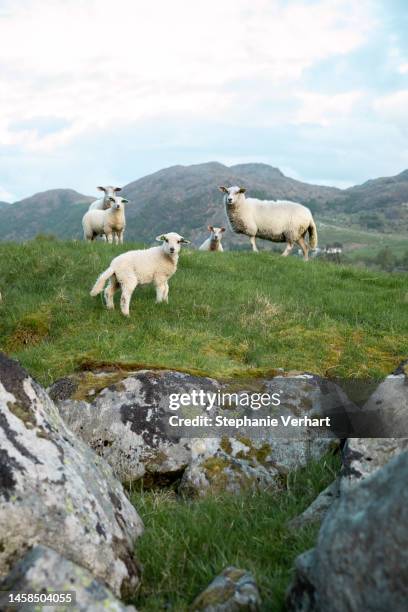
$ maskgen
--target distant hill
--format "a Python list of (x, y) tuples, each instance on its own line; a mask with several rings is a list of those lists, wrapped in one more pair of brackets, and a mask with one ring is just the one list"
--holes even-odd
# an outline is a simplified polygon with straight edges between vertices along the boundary
[(72, 189), (54, 189), (36, 194), (6, 207), (0, 207), (0, 238), (4, 240), (14, 240), (18, 241), (32, 238), (39, 234), (52, 234), (62, 237), (80, 236), (79, 225), (83, 214), (90, 202), (97, 198), (82, 195)]
[[(332, 187), (308, 184), (286, 176), (277, 168), (265, 164), (253, 163), (233, 165), (229, 167), (217, 162), (188, 166), (175, 166), (161, 170), (126, 185), (122, 192), (130, 201), (127, 210), (127, 239), (151, 243), (155, 236), (164, 231), (177, 230), (197, 242), (205, 238), (207, 224), (221, 225), (226, 223), (222, 198), (217, 185), (230, 184), (244, 185), (251, 196), (274, 199), (283, 198), (299, 201), (309, 206), (318, 220), (349, 227), (387, 232), (408, 230), (408, 170), (394, 177), (371, 180), (362, 185), (343, 190)], [(40, 233), (50, 233), (59, 237), (78, 238), (82, 236), (81, 219), (90, 202), (98, 196), (86, 196), (69, 189), (57, 189), (43, 192), (5, 207), (0, 205), (0, 239), (13, 240), (29, 239)], [(237, 243), (246, 243), (243, 237), (229, 236), (228, 240)]]

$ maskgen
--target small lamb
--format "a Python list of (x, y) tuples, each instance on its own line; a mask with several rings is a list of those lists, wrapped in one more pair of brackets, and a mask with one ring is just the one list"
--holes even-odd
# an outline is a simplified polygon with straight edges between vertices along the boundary
[(172, 232), (156, 237), (157, 241), (162, 242), (162, 245), (143, 250), (135, 250), (124, 253), (113, 259), (108, 269), (100, 275), (90, 293), (94, 297), (103, 291), (106, 281), (110, 280), (104, 292), (107, 309), (114, 309), (114, 293), (121, 286), (121, 296), (120, 305), (122, 314), (129, 317), (129, 306), (132, 295), (137, 285), (154, 283), (156, 290), (156, 299), (158, 303), (163, 301), (168, 302), (168, 296), (169, 290), (168, 281), (176, 272), (181, 245), (190, 243), (177, 233)]
[(199, 248), (199, 250), (206, 251), (216, 251), (223, 252), (223, 248), (221, 242), (225, 228), (214, 227), (209, 225), (208, 229), (211, 233), (210, 237), (206, 239), (203, 243)]
[[(262, 200), (245, 197), (246, 188), (236, 186), (228, 187), (222, 186), (218, 188), (224, 193), (225, 207), (229, 222), (234, 232), (247, 235), (250, 239), (253, 251), (257, 251), (256, 237), (276, 242), (282, 242), (287, 244), (282, 256), (288, 256), (295, 243), (299, 244), (304, 254), (304, 260), (308, 261), (308, 250), (317, 248), (317, 229), (311, 211), (300, 203), (283, 200)], [(309, 246), (306, 242), (305, 237), (309, 233)]]
[(104, 196), (96, 200), (89, 206), (88, 210), (105, 210), (111, 207), (111, 198), (115, 198), (117, 192), (121, 191), (121, 187), (107, 186), (98, 186), (97, 189), (104, 192)]
[(107, 241), (111, 244), (115, 238), (116, 244), (122, 244), (124, 232), (126, 224), (124, 206), (129, 200), (119, 197), (110, 197), (111, 207), (106, 210), (88, 210), (83, 217), (82, 223), (84, 235), (84, 239), (90, 241), (94, 240), (97, 236), (106, 236)]

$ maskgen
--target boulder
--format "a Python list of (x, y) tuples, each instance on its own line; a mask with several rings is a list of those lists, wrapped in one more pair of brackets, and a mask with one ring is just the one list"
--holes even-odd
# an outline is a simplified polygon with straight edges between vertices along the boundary
[(408, 362), (401, 364), (394, 372), (383, 380), (374, 391), (363, 406), (362, 410), (353, 411), (350, 417), (351, 423), (355, 428), (356, 432), (360, 432), (360, 437), (395, 438), (408, 438)]
[[(53, 550), (43, 546), (37, 545), (27, 552), (23, 558), (18, 561), (11, 571), (0, 583), (0, 609), (4, 612), (22, 611), (27, 612), (35, 612), (41, 609), (57, 609), (63, 612), (136, 612), (135, 607), (124, 605), (101, 583), (96, 580), (89, 571), (63, 557)], [(20, 593), (30, 592), (44, 596), (54, 597), (59, 592), (70, 593), (75, 600), (75, 604), (53, 606), (51, 601), (40, 606), (34, 602), (9, 605), (8, 594), (4, 591), (12, 591)]]
[(228, 567), (218, 576), (214, 579), (211, 583), (194, 601), (190, 608), (191, 612), (255, 612), (259, 610), (261, 605), (261, 601), (258, 589), (255, 581), (252, 575), (247, 571), (233, 567)]
[(287, 596), (287, 610), (299, 612), (351, 612), (391, 610), (395, 612), (406, 612), (408, 597), (408, 523), (406, 519), (406, 510), (408, 502), (408, 452), (403, 452), (391, 459), (387, 464), (353, 486), (342, 492), (338, 501), (331, 507), (322, 523), (315, 549), (302, 555), (297, 559), (294, 579)]
[[(299, 427), (297, 431), (290, 431), (282, 427), (274, 428), (260, 427), (255, 434), (252, 428), (243, 426), (233, 431), (227, 428), (175, 429), (169, 428), (169, 416), (176, 414), (168, 408), (170, 395), (200, 391), (207, 393), (234, 393), (240, 400), (244, 394), (264, 392), (271, 394), (279, 391), (282, 395), (282, 404), (279, 408), (279, 415), (299, 417), (323, 415), (325, 410), (344, 404), (347, 399), (337, 385), (311, 375), (279, 375), (270, 380), (251, 381), (250, 385), (240, 383), (234, 386), (211, 379), (178, 372), (145, 370), (136, 372), (85, 372), (58, 381), (48, 390), (57, 403), (61, 415), (71, 429), (93, 449), (108, 461), (121, 481), (128, 484), (141, 480), (148, 487), (181, 481), (181, 490), (186, 493), (202, 495), (212, 490), (237, 492), (245, 488), (278, 488), (289, 471), (304, 466), (310, 459), (318, 459), (329, 450), (337, 447), (338, 441), (332, 432), (326, 429), (318, 433), (307, 427)], [(262, 412), (217, 404), (209, 411), (212, 417), (218, 415), (259, 417)], [(209, 415), (206, 406), (188, 405), (176, 412), (190, 417)]]
[(342, 467), (340, 483), (341, 490), (345, 490), (358, 484), (360, 480), (365, 478), (384, 466), (395, 456), (408, 449), (408, 439), (388, 438), (351, 438), (347, 440), (342, 453)]
[(0, 353), (0, 576), (7, 574), (11, 567), (29, 548), (37, 544), (49, 546), (65, 557), (89, 570), (95, 577), (108, 585), (116, 595), (133, 592), (139, 583), (139, 568), (134, 556), (134, 545), (143, 528), (140, 518), (128, 499), (119, 481), (115, 478), (109, 465), (71, 432), (62, 420), (54, 403), (40, 385), (36, 383), (18, 363)]

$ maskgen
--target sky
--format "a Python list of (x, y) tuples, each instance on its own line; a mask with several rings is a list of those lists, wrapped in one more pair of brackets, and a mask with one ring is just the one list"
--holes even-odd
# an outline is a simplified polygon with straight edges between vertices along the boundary
[(408, 167), (408, 8), (405, 0), (128, 0), (0, 0), (0, 200), (14, 201), (51, 188), (71, 188), (93, 196), (97, 184), (124, 184), (164, 167), (217, 160), (228, 165), (247, 162), (264, 162), (280, 168), (288, 176), (309, 182), (347, 187), (375, 177), (397, 174)]

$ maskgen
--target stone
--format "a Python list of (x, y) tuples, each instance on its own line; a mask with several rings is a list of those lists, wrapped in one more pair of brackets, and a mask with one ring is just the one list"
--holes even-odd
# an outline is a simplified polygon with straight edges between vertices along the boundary
[(292, 529), (300, 529), (310, 524), (321, 522), (334, 501), (338, 499), (340, 493), (339, 488), (339, 479), (336, 479), (318, 495), (316, 499), (298, 516), (288, 522), (288, 527)]
[(90, 571), (97, 579), (107, 584), (116, 595), (133, 593), (139, 584), (139, 567), (134, 555), (134, 546), (143, 529), (142, 522), (108, 464), (72, 433), (61, 418), (55, 405), (42, 387), (34, 381), (18, 363), (0, 353), (0, 576), (7, 574), (11, 567), (32, 546), (39, 544), (51, 547), (60, 554)]
[[(6, 577), (0, 581), (0, 609), (4, 612), (22, 611), (27, 612), (36, 612), (40, 609), (57, 609), (62, 612), (136, 612), (135, 607), (123, 605), (102, 583), (97, 581), (89, 571), (63, 557), (53, 550), (47, 547), (37, 545), (27, 552), (23, 558), (19, 560)], [(20, 593), (33, 593), (53, 596), (57, 592), (73, 592), (75, 597), (75, 604), (54, 606), (49, 604), (24, 603), (9, 606), (8, 594), (3, 591), (12, 591)]]
[[(179, 372), (143, 370), (136, 372), (102, 372), (77, 374), (56, 382), (49, 391), (56, 401), (61, 415), (70, 428), (101, 456), (107, 460), (120, 480), (128, 485), (141, 481), (145, 487), (176, 484), (181, 492), (191, 495), (204, 495), (212, 491), (238, 492), (248, 488), (281, 488), (289, 471), (305, 466), (311, 460), (317, 460), (326, 453), (337, 448), (340, 441), (327, 429), (318, 433), (305, 426), (294, 433), (282, 428), (261, 428), (255, 437), (250, 427), (242, 427), (234, 432), (212, 429), (203, 430), (199, 435), (186, 429), (172, 432), (168, 425), (169, 415), (176, 414), (169, 409), (169, 395), (201, 391), (208, 393), (236, 393), (240, 399), (245, 394), (262, 391), (271, 394), (280, 390), (283, 399), (278, 414), (297, 417), (323, 415), (326, 409), (342, 405), (348, 401), (341, 389), (333, 383), (308, 374), (279, 375), (269, 380), (252, 381), (248, 387), (241, 382), (235, 390), (231, 385), (212, 379)], [(245, 414), (255, 417), (260, 416), (256, 410), (216, 406), (211, 411), (212, 416)], [(204, 406), (187, 406), (176, 413), (202, 417), (208, 414)]]
[(261, 605), (261, 600), (257, 585), (252, 575), (248, 571), (232, 567), (228, 567), (218, 576), (214, 579), (211, 583), (194, 601), (190, 608), (190, 612), (255, 612), (259, 610)]
[(406, 612), (408, 596), (408, 522), (406, 518), (408, 499), (408, 452), (402, 452), (390, 460), (386, 465), (342, 492), (338, 501), (333, 504), (323, 521), (315, 548), (297, 558), (295, 569), (295, 577), (287, 595), (287, 610), (294, 612), (351, 612), (391, 610), (395, 612)]

